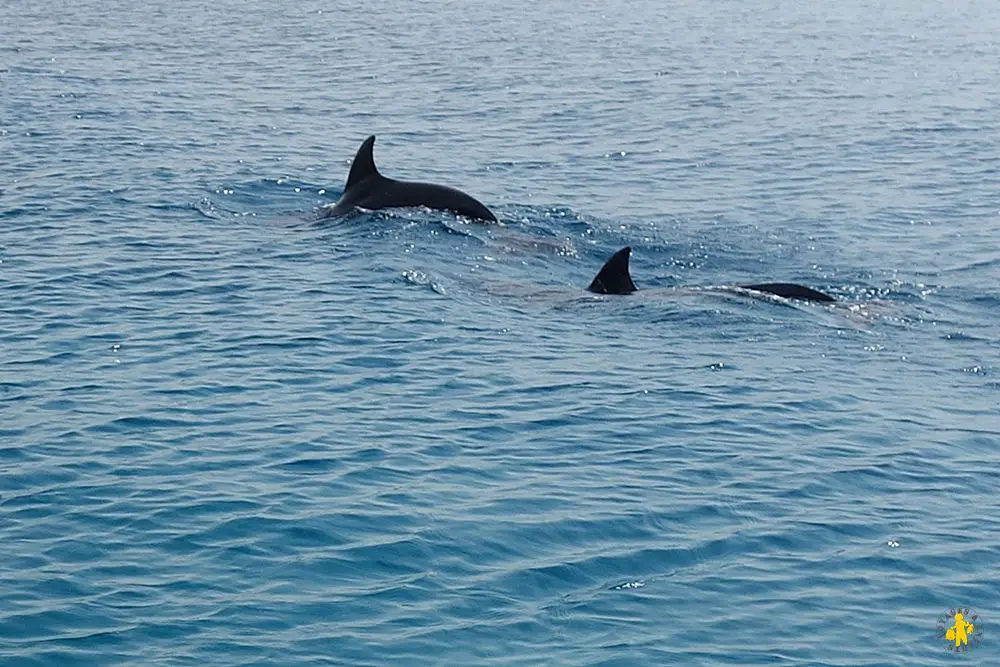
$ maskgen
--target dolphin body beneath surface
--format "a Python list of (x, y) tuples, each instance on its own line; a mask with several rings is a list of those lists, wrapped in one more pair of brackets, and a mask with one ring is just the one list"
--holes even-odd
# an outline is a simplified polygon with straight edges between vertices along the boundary
[[(592, 292), (600, 294), (629, 294), (638, 290), (631, 278), (629, 271), (629, 260), (631, 252), (631, 247), (624, 247), (615, 253), (604, 265), (587, 289)], [(752, 291), (771, 294), (785, 298), (819, 302), (831, 302), (835, 301), (834, 297), (805, 286), (789, 283), (760, 283), (762, 284), (741, 285), (740, 288)]]
[(448, 211), (471, 218), (485, 221), (496, 222), (497, 218), (486, 206), (466, 193), (451, 187), (427, 183), (400, 181), (385, 177), (378, 170), (374, 162), (373, 151), (375, 135), (368, 137), (358, 150), (351, 167), (342, 196), (334, 205), (326, 207), (322, 214), (325, 218), (342, 216), (359, 208), (371, 210), (401, 207), (423, 207)]

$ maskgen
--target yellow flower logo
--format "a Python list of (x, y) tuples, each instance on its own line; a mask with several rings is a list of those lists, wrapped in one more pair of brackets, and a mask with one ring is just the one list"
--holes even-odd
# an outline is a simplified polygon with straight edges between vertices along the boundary
[(965, 652), (981, 644), (983, 631), (982, 624), (977, 614), (968, 608), (952, 608), (938, 619), (937, 629), (938, 633), (938, 638), (946, 640), (948, 650), (955, 652)]
[(968, 635), (974, 632), (974, 624), (965, 622), (963, 612), (956, 612), (954, 618), (955, 624), (946, 630), (946, 637), (949, 641), (953, 640), (956, 648), (968, 644)]

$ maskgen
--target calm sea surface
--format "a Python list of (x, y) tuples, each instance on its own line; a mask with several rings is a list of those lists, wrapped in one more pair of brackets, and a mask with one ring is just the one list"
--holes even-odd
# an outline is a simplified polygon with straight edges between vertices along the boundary
[[(97, 665), (916, 665), (1000, 665), (1000, 17), (987, 0), (524, 2), (246, 2), (6, 1), (0, 7), (0, 663), (5, 667)], [(339, 198), (355, 150), (370, 133), (384, 174), (459, 186), (495, 210), (503, 224), (487, 227), (431, 210), (400, 210), (318, 221), (318, 208)], [(611, 252), (632, 245), (636, 295), (600, 298), (583, 290)], [(792, 280), (836, 295), (833, 306), (745, 298), (720, 286)], [(973, 652), (955, 658), (936, 626), (956, 606), (978, 614)]]

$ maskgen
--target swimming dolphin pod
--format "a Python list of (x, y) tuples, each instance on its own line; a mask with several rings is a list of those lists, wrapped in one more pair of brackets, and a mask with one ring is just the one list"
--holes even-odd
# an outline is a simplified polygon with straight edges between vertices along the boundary
[[(631, 278), (629, 271), (629, 260), (631, 252), (631, 247), (624, 247), (615, 253), (604, 265), (588, 287), (589, 291), (601, 294), (628, 294), (638, 290)], [(740, 285), (741, 288), (758, 292), (767, 293), (790, 299), (795, 299), (820, 302), (831, 302), (835, 301), (834, 297), (805, 286), (789, 283), (760, 283), (762, 284)]]
[(343, 194), (335, 204), (324, 211), (324, 217), (335, 217), (347, 214), (358, 208), (373, 210), (388, 208), (425, 206), (432, 209), (445, 210), (474, 219), (496, 222), (497, 218), (486, 206), (471, 196), (452, 187), (427, 183), (399, 181), (383, 176), (376, 167), (373, 155), (374, 135), (368, 137), (358, 150), (351, 167)]
[[(424, 206), (431, 209), (444, 210), (482, 221), (497, 222), (496, 216), (483, 204), (469, 195), (452, 187), (427, 183), (400, 181), (383, 176), (376, 167), (373, 154), (375, 139), (374, 134), (365, 140), (357, 151), (348, 176), (343, 194), (337, 202), (324, 210), (323, 217), (338, 217), (359, 209), (375, 210), (387, 208)], [(588, 287), (589, 291), (601, 294), (629, 294), (637, 290), (629, 272), (630, 247), (624, 247), (615, 253), (604, 265)], [(808, 287), (790, 283), (762, 283), (739, 286), (744, 289), (792, 299), (821, 302), (834, 302), (833, 297)]]

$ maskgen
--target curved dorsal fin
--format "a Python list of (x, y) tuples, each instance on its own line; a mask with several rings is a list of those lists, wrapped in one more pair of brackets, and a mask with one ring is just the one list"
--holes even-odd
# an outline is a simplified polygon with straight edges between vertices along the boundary
[(603, 294), (628, 294), (634, 292), (636, 288), (629, 273), (629, 262), (631, 247), (624, 247), (615, 253), (604, 265), (587, 289), (593, 292)]
[(373, 148), (376, 136), (372, 135), (366, 139), (358, 150), (352, 164), (346, 184), (345, 188), (345, 192), (355, 185), (374, 175), (376, 176), (380, 175), (375, 165), (373, 155)]

